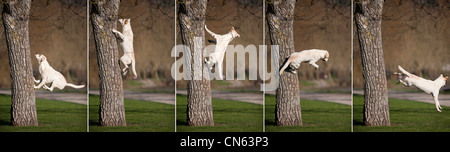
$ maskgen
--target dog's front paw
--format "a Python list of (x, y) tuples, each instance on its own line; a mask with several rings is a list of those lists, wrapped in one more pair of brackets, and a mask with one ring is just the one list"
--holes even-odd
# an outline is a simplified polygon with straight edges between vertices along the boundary
[(36, 86), (34, 86), (34, 89), (38, 89), (38, 87)]

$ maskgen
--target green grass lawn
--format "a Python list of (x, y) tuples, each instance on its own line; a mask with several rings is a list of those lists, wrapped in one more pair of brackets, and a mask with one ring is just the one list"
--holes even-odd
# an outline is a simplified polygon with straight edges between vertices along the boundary
[(0, 132), (86, 132), (87, 128), (87, 112), (86, 105), (54, 100), (36, 99), (37, 112), (38, 122), (38, 126), (28, 127), (16, 127), (10, 126), (10, 118), (11, 100), (11, 96), (7, 95), (0, 95)]
[(301, 99), (301, 106), (303, 126), (275, 126), (275, 104), (276, 104), (274, 95), (265, 95), (265, 122), (266, 126), (265, 128), (266, 132), (351, 132), (351, 106), (342, 104), (329, 102)]
[(442, 106), (444, 112), (439, 112), (435, 109), (435, 105), (433, 104), (426, 103), (414, 101), (395, 99), (389, 99), (389, 107), (391, 126), (383, 127), (369, 127), (363, 125), (363, 96), (359, 95), (353, 95), (354, 114), (353, 118), (354, 128), (353, 127), (354, 132), (450, 132), (450, 108), (448, 107)]
[(98, 112), (99, 108), (99, 96), (93, 95), (89, 95), (89, 126), (90, 124), (89, 131), (92, 132), (174, 132), (175, 127), (174, 116), (175, 118), (174, 109), (174, 105), (160, 103), (154, 102), (125, 99), (125, 111), (127, 126), (123, 127), (103, 127), (99, 126), (99, 116)]
[(195, 127), (187, 126), (186, 118), (187, 102), (187, 96), (183, 95), (177, 95), (177, 132), (262, 132), (263, 114), (263, 109), (262, 105), (254, 104), (245, 102), (228, 100), (216, 99), (212, 98), (213, 110), (213, 114), (215, 126), (199, 127)]

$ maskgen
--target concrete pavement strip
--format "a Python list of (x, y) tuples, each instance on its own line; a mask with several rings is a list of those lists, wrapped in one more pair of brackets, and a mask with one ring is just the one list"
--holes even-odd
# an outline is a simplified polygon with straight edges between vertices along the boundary
[[(36, 98), (42, 99), (55, 100), (64, 101), (81, 104), (87, 105), (87, 95), (84, 93), (76, 93), (58, 92), (53, 92), (41, 90), (36, 90), (35, 92)], [(0, 94), (11, 95), (11, 90), (0, 90)]]
[[(212, 97), (214, 98), (230, 100), (242, 101), (252, 103), (258, 104), (262, 104), (263, 100), (263, 92), (259, 93), (240, 93), (232, 92), (216, 91), (212, 91)], [(304, 92), (300, 92), (300, 99), (316, 100), (332, 102), (344, 104), (349, 105), (351, 105), (351, 97), (353, 97), (349, 94), (329, 93), (322, 93)], [(177, 90), (177, 94), (187, 95), (187, 91), (185, 90)], [(275, 95), (275, 91), (270, 91), (265, 93)]]
[[(342, 104), (351, 105), (352, 97), (350, 93), (328, 93), (312, 92), (308, 92), (300, 91), (300, 99), (316, 100), (320, 101), (324, 101), (338, 103)], [(275, 91), (269, 91), (265, 94), (275, 95)]]
[[(432, 95), (424, 93), (414, 92), (408, 92), (392, 91), (388, 91), (388, 98), (401, 99), (406, 100), (410, 100), (428, 103), (434, 104), (434, 101)], [(439, 103), (444, 106), (450, 106), (450, 95), (448, 94), (440, 94), (439, 97)], [(361, 95), (364, 95), (364, 91), (362, 90), (355, 90), (354, 89), (353, 94)]]
[[(263, 99), (263, 93), (244, 93), (234, 92), (216, 91), (212, 91), (212, 97), (219, 99), (231, 100), (247, 102), (262, 105)], [(82, 104), (87, 104), (87, 96), (82, 93), (72, 93), (52, 92), (46, 91), (36, 90), (36, 98), (40, 98), (44, 99), (65, 101), (70, 102)], [(137, 100), (150, 101), (158, 102), (168, 104), (175, 105), (175, 98), (174, 94), (166, 93), (145, 93), (129, 91), (124, 91), (125, 98)], [(350, 105), (351, 103), (351, 96), (346, 94), (332, 93), (322, 93), (304, 92), (300, 92), (301, 99), (318, 100), (338, 103)], [(0, 90), (0, 94), (4, 94), (8, 95), (12, 94), (10, 90)], [(99, 95), (99, 90), (90, 90), (89, 94)], [(187, 90), (178, 90), (177, 94), (187, 95)], [(275, 92), (266, 92), (266, 94), (275, 94)]]
[[(125, 89), (124, 94), (124, 98), (136, 100), (149, 101), (157, 102), (162, 103), (174, 105), (175, 103), (175, 97), (174, 93), (147, 93), (143, 92), (127, 91)], [(89, 94), (98, 95), (100, 94), (99, 90), (91, 90), (90, 89)]]

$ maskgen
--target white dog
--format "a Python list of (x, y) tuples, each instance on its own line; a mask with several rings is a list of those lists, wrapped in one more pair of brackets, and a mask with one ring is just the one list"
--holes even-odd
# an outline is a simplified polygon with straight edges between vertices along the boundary
[(231, 27), (231, 29), (229, 33), (223, 35), (219, 35), (212, 32), (208, 29), (206, 25), (205, 24), (205, 29), (210, 35), (216, 39), (216, 44), (215, 49), (213, 53), (209, 54), (207, 58), (205, 58), (205, 62), (211, 71), (213, 65), (217, 63), (216, 67), (219, 73), (219, 79), (223, 81), (223, 74), (222, 76), (223, 68), (223, 61), (226, 49), (229, 43), (236, 37), (240, 37), (240, 35), (235, 31), (234, 27)]
[(297, 74), (296, 70), (299, 68), (301, 63), (304, 62), (309, 62), (310, 65), (314, 66), (316, 70), (320, 67), (314, 62), (316, 62), (321, 59), (325, 61), (328, 61), (329, 55), (328, 51), (324, 50), (314, 49), (310, 49), (312, 50), (304, 50), (299, 52), (295, 52), (291, 54), (285, 62), (280, 70), (280, 75), (282, 75), (285, 70), (292, 73)]
[(135, 68), (135, 57), (133, 45), (133, 34), (130, 23), (130, 19), (119, 19), (120, 24), (121, 22), (122, 28), (122, 33), (114, 29), (112, 31), (120, 41), (120, 45), (122, 49), (124, 54), (120, 59), (124, 66), (126, 66), (122, 69), (122, 73), (124, 77), (125, 76), (129, 70), (129, 65), (131, 65), (133, 74), (133, 79), (137, 79), (137, 74)]
[(405, 76), (406, 74), (405, 78), (401, 73), (395, 73), (393, 74), (401, 76), (403, 77), (399, 77), (399, 82), (408, 87), (413, 86), (414, 86), (428, 94), (431, 94), (433, 97), (437, 111), (441, 112), (442, 107), (440, 105), (438, 99), (439, 92), (440, 88), (446, 85), (446, 80), (448, 79), (448, 75), (447, 77), (443, 77), (442, 73), (437, 79), (433, 81), (422, 78), (410, 73), (405, 70), (400, 66), (398, 66), (398, 68)]
[[(34, 79), (35, 83), (39, 83), (38, 86), (34, 86), (35, 89), (41, 88), (43, 85), (43, 88), (48, 90), (51, 91), (56, 87), (61, 90), (66, 86), (67, 86), (78, 89), (83, 87), (86, 85), (75, 85), (67, 82), (63, 75), (59, 72), (53, 69), (49, 64), (46, 57), (44, 55), (40, 54), (35, 54), (36, 59), (38, 60), (39, 66), (39, 72), (41, 76), (41, 80), (38, 80)], [(45, 85), (47, 83), (51, 83), (51, 86), (49, 87)]]

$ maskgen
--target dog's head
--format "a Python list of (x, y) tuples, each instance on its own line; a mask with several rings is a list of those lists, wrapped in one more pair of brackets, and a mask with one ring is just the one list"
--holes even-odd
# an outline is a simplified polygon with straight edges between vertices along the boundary
[(209, 55), (207, 58), (206, 56), (204, 60), (206, 65), (210, 70), (212, 70), (213, 65), (216, 63), (216, 59), (215, 59), (214, 55)]
[(324, 53), (323, 61), (328, 61), (329, 57), (329, 55), (328, 51), (325, 50), (325, 55)]
[(234, 37), (240, 37), (240, 36), (236, 31), (234, 27), (232, 25), (231, 30), (232, 31), (230, 31)]
[(444, 86), (446, 86), (446, 82), (448, 78), (448, 76), (444, 77), (442, 74), (439, 76), (440, 77), (435, 80), (436, 81), (443, 87)]
[(444, 77), (443, 76), (442, 73), (441, 76), (442, 76), (444, 80), (444, 86), (446, 86), (446, 82), (448, 78), (448, 76)]
[(39, 64), (43, 62), (44, 61), (46, 61), (46, 57), (42, 54), (35, 54), (36, 59), (37, 59)]
[(121, 24), (123, 28), (124, 27), (128, 25), (130, 25), (130, 19), (120, 19), (118, 20)]
[(397, 76), (396, 77), (396, 79), (402, 79), (403, 78), (403, 74), (402, 73), (394, 72), (393, 71), (393, 75)]

